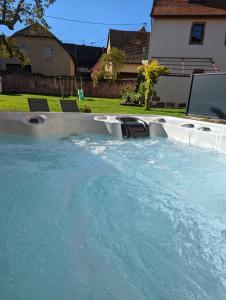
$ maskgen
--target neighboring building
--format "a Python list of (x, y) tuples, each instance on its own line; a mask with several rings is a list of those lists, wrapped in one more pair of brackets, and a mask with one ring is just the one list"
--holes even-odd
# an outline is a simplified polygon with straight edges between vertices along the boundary
[(138, 31), (129, 31), (115, 30), (111, 29), (109, 32), (107, 50), (108, 53), (112, 48), (117, 48), (123, 50), (125, 54), (125, 61), (119, 77), (120, 78), (136, 78), (138, 74), (138, 67), (142, 66), (142, 62), (148, 60), (148, 54), (150, 39), (150, 32), (146, 32), (145, 28), (143, 27)]
[(78, 45), (65, 43), (63, 44), (65, 48), (74, 58), (77, 64), (77, 71), (76, 76), (80, 76), (89, 78), (91, 77), (91, 73), (90, 72), (93, 67), (98, 61), (102, 55), (102, 54), (106, 52), (106, 49), (102, 47), (97, 47), (82, 45)]
[(76, 63), (74, 57), (66, 50), (61, 42), (50, 32), (46, 30), (38, 24), (34, 24), (36, 25), (29, 26), (17, 32), (12, 37), (15, 38), (17, 46), (29, 57), (30, 61), (29, 65), (22, 67), (19, 62), (17, 58), (2, 59), (0, 65), (0, 70), (12, 72), (23, 72), (39, 74), (50, 76), (75, 76), (76, 68)]
[(172, 73), (179, 74), (186, 74), (219, 71), (226, 71), (226, 0), (155, 0), (151, 14), (152, 18), (152, 39), (150, 45), (149, 59), (157, 58), (159, 62), (170, 68)]

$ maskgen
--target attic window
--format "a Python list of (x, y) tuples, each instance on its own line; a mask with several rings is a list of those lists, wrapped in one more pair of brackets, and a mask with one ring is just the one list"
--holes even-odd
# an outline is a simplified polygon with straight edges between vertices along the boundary
[(203, 44), (205, 32), (205, 23), (194, 23), (191, 28), (190, 39), (190, 44)]
[(52, 58), (53, 56), (53, 49), (49, 47), (45, 47), (47, 48), (44, 48), (44, 56), (45, 60), (48, 60)]

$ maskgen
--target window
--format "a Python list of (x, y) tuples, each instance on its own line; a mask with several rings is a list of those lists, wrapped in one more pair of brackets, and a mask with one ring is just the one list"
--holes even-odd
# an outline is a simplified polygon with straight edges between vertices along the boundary
[(203, 44), (205, 32), (205, 23), (194, 23), (192, 26), (191, 30), (190, 39), (190, 44)]
[(19, 48), (22, 53), (25, 54), (27, 53), (27, 49), (26, 45), (20, 45)]
[(44, 48), (44, 58), (47, 60), (52, 58), (53, 56), (53, 49), (49, 47), (45, 47), (47, 48)]

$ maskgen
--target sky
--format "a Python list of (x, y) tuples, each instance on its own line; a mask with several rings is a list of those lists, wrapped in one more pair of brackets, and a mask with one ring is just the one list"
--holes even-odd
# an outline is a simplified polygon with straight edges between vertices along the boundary
[[(64, 42), (69, 43), (83, 44), (97, 46), (106, 46), (109, 28), (127, 30), (137, 30), (142, 27), (142, 23), (147, 23), (147, 29), (150, 30), (150, 14), (153, 0), (83, 0), (85, 1), (77, 0), (57, 0), (46, 12), (46, 16), (51, 16), (69, 19), (115, 24), (134, 24), (125, 26), (119, 25), (115, 26), (111, 25), (107, 26), (103, 25), (96, 25), (70, 22), (62, 20), (58, 20), (46, 17), (47, 22), (51, 27), (51, 32), (56, 35), (57, 38)], [(0, 27), (1, 30), (10, 35), (10, 32), (4, 29)], [(22, 28), (20, 25), (16, 26), (16, 30)]]

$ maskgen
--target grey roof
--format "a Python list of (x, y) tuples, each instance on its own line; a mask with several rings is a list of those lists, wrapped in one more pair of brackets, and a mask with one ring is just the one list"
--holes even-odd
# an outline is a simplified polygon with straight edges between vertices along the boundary
[(77, 63), (77, 67), (80, 68), (87, 68), (90, 70), (97, 62), (104, 52), (106, 52), (106, 49), (101, 47), (95, 47), (91, 46), (81, 45), (71, 44), (65, 43), (63, 44), (67, 51), (71, 53), (71, 54), (75, 59)]

